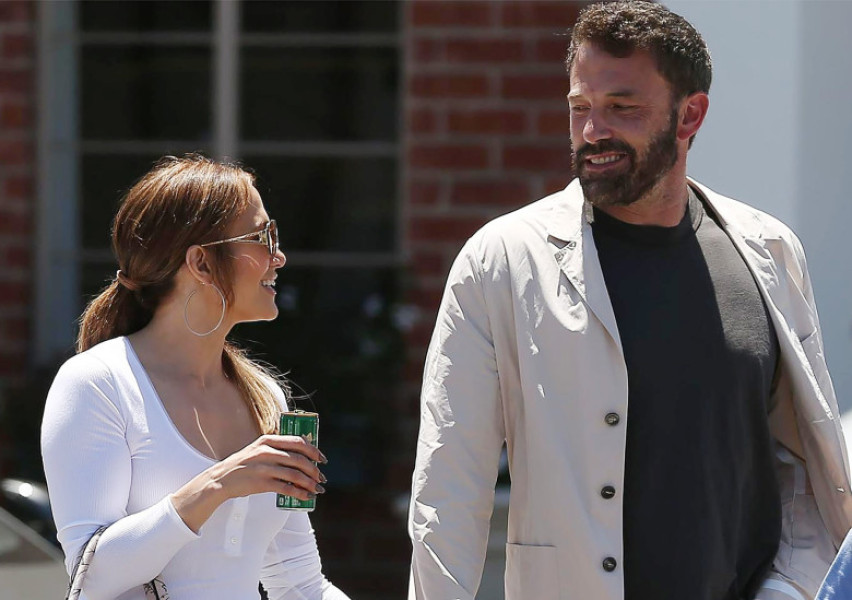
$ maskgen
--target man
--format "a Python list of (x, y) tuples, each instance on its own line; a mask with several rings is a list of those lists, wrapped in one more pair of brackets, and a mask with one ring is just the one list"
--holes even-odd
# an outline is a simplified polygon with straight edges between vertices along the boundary
[(576, 177), (566, 189), (488, 224), (467, 242), (451, 270), (425, 366), (420, 430), (409, 527), (413, 545), (411, 597), (428, 600), (473, 599), (481, 576), (501, 445), (506, 442), (512, 481), (505, 581), (507, 599), (648, 600), (810, 600), (852, 521), (848, 464), (803, 250), (795, 234), (772, 217), (716, 193), (686, 176), (687, 152), (707, 113), (711, 66), (705, 42), (688, 22), (659, 5), (640, 1), (592, 5), (581, 13), (568, 47), (569, 105)]

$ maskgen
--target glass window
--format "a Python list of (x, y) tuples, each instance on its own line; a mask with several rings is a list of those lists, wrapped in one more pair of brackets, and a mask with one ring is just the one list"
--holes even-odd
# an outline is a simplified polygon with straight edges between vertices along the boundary
[(84, 139), (119, 140), (144, 140), (167, 139), (206, 140), (210, 138), (211, 116), (211, 53), (210, 48), (95, 45), (84, 47), (81, 52), (82, 114), (82, 134)]
[(291, 48), (247, 47), (242, 50), (241, 111), (241, 125), (243, 137), (249, 140), (392, 140), (397, 137), (398, 51), (394, 48)]
[(242, 16), (244, 30), (248, 32), (293, 33), (315, 33), (322, 32), (345, 33), (363, 33), (396, 32), (398, 25), (398, 17), (399, 3), (387, 0), (348, 0), (344, 2), (337, 0), (285, 1), (249, 0), (242, 3)]
[(136, 33), (158, 31), (209, 31), (212, 25), (212, 2), (208, 0), (84, 0), (79, 3), (79, 20), (81, 28), (84, 32), (113, 32), (120, 31)]
[(396, 204), (396, 158), (322, 157), (279, 157), (247, 156), (244, 161), (258, 176), (257, 184), (268, 210), (278, 221), (283, 250), (316, 251), (360, 251), (364, 252), (391, 251), (395, 248)]

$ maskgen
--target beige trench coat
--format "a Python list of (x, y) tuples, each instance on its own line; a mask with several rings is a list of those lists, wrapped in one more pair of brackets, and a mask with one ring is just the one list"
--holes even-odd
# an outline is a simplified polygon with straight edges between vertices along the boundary
[[(576, 179), (564, 190), (489, 223), (466, 243), (451, 270), (426, 361), (422, 395), (421, 423), (409, 519), (413, 551), (410, 597), (425, 600), (473, 599), (481, 578), (501, 446), (506, 439), (512, 481), (505, 580), (507, 600), (623, 600), (621, 494), (605, 500), (599, 491), (605, 484), (620, 488), (623, 479), (627, 407), (627, 374), (618, 332), (588, 220), (591, 213)], [(824, 358), (820, 329), (802, 247), (795, 235), (776, 219), (690, 181), (708, 200), (756, 278), (778, 335), (782, 371), (769, 421), (776, 440), (783, 516), (782, 538), (774, 569), (758, 596), (762, 600), (811, 598), (852, 521), (849, 469), (836, 400)], [(601, 566), (606, 557), (615, 557), (618, 566), (610, 573)], [(672, 548), (672, 569), (677, 568), (677, 549)], [(663, 473), (660, 481), (647, 483), (665, 488)]]

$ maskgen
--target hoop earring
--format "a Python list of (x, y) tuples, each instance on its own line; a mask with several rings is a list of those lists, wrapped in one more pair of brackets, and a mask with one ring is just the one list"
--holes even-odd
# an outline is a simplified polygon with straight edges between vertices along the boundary
[(219, 295), (222, 305), (220, 318), (215, 326), (205, 333), (199, 333), (192, 328), (188, 322), (187, 313), (188, 305), (192, 297), (196, 294), (197, 290), (193, 290), (187, 297), (185, 302), (183, 314), (184, 321), (187, 328), (191, 333), (199, 337), (205, 337), (216, 331), (222, 323), (225, 315), (226, 307), (226, 300), (221, 290), (214, 284), (203, 283), (202, 285), (210, 285)]

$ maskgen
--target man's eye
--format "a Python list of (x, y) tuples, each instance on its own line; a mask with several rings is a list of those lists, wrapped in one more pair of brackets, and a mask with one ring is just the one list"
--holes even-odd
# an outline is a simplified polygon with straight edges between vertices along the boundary
[(635, 106), (631, 105), (616, 104), (611, 106), (613, 109), (619, 111), (628, 111), (636, 108)]
[(576, 113), (584, 112), (588, 110), (588, 107), (586, 106), (575, 105), (570, 107), (570, 111)]

